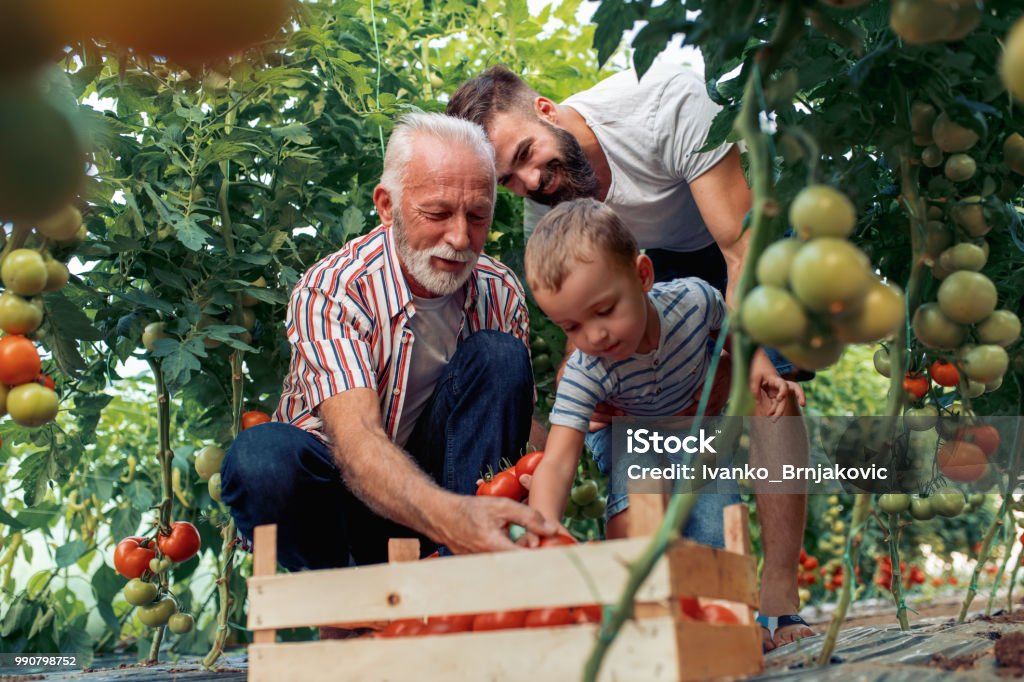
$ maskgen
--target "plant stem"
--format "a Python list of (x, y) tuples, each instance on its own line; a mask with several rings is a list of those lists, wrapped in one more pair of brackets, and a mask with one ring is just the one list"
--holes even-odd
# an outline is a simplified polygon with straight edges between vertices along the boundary
[(990, 592), (990, 596), (986, 608), (985, 615), (989, 616), (992, 612), (1001, 580), (1011, 559), (1013, 543), (1016, 539), (1015, 532), (1015, 519), (1014, 521), (1012, 510), (1008, 508), (1007, 513), (1003, 527), (1005, 553), (1003, 561), (997, 572)]
[[(172, 485), (172, 454), (170, 446), (170, 398), (158, 360), (149, 359), (149, 363), (154, 376), (156, 386), (158, 409), (159, 450), (158, 459), (160, 466), (162, 497), (159, 507), (158, 527), (157, 531), (158, 535), (169, 532), (173, 494)], [(158, 662), (160, 645), (163, 637), (164, 627), (160, 626), (155, 631), (147, 664), (154, 664)], [(169, 589), (167, 573), (160, 573), (160, 585), (163, 590)]]
[(862, 541), (862, 527), (869, 514), (871, 496), (867, 494), (858, 494), (855, 499), (851, 523), (851, 535), (849, 539), (845, 555), (848, 561), (844, 560), (846, 567), (847, 577), (839, 594), (838, 601), (817, 661), (817, 665), (821, 666), (829, 663), (833, 652), (841, 625), (845, 618), (847, 610), (852, 599), (853, 589), (856, 578), (856, 567), (858, 563)]
[(898, 543), (899, 543), (899, 513), (890, 513), (888, 517), (888, 524), (889, 546), (891, 566), (891, 582), (890, 587), (897, 610), (897, 619), (902, 631), (909, 631), (909, 625), (906, 605), (903, 598), (902, 589), (902, 574)]

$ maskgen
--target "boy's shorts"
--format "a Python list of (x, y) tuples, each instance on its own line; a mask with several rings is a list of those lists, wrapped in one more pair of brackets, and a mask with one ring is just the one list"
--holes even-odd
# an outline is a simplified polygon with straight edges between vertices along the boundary
[[(698, 493), (698, 499), (689, 516), (683, 535), (698, 542), (720, 548), (724, 546), (723, 507), (740, 502), (739, 490), (735, 480), (716, 482), (716, 493)], [(612, 455), (612, 428), (608, 427), (599, 431), (587, 434), (585, 441), (601, 471), (609, 476), (605, 515), (606, 521), (629, 507), (627, 470), (629, 462), (616, 460)]]

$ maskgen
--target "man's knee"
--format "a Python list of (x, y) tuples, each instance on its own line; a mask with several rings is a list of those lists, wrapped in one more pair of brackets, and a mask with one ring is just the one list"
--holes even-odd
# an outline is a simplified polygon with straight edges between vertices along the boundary
[(299, 446), (295, 437), (297, 429), (289, 424), (278, 422), (269, 422), (240, 432), (228, 450), (221, 467), (222, 485), (222, 498), (225, 504), (233, 506), (243, 498), (258, 499), (263, 503), (272, 503), (276, 499), (287, 499), (295, 486), (298, 473)]

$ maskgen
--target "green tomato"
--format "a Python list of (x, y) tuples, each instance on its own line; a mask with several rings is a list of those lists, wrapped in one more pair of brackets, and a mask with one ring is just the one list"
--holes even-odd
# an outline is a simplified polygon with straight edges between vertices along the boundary
[(61, 290), (69, 281), (70, 275), (68, 268), (61, 262), (48, 257), (45, 261), (47, 272), (47, 277), (44, 291), (49, 292), (53, 292)]
[(887, 378), (891, 378), (891, 363), (888, 352), (885, 348), (878, 348), (873, 356), (873, 363), (876, 370), (879, 374)]
[(123, 594), (128, 603), (134, 606), (142, 606), (151, 603), (156, 597), (158, 590), (158, 586), (152, 583), (143, 581), (138, 578), (134, 578), (127, 583), (123, 589)]
[(570, 495), (571, 501), (579, 507), (585, 507), (597, 499), (599, 493), (598, 484), (589, 478), (573, 488)]
[(908, 494), (887, 493), (880, 496), (878, 502), (878, 506), (881, 511), (888, 513), (899, 513), (909, 510), (911, 502)]
[(908, 429), (921, 432), (929, 430), (935, 426), (938, 418), (938, 411), (936, 407), (932, 405), (926, 405), (921, 407), (907, 409), (904, 414), (904, 422)]
[(201, 480), (208, 481), (213, 474), (220, 472), (225, 453), (220, 447), (210, 445), (203, 448), (196, 453), (195, 460), (195, 468)]
[(170, 618), (177, 610), (177, 606), (174, 600), (168, 596), (164, 596), (151, 605), (142, 607), (138, 609), (138, 618), (144, 625), (154, 628), (162, 626), (167, 623)]
[(13, 250), (6, 256), (0, 269), (0, 278), (7, 289), (12, 292), (24, 296), (33, 296), (42, 292), (46, 286), (47, 274), (46, 266), (43, 258), (38, 251), (23, 248)]
[(606, 498), (600, 497), (584, 507), (582, 511), (585, 518), (594, 519), (604, 518), (606, 507)]
[(156, 558), (151, 559), (149, 565), (150, 571), (155, 574), (159, 575), (167, 571), (173, 564), (171, 560), (165, 557), (160, 559)]
[(158, 339), (167, 338), (171, 337), (165, 332), (166, 322), (154, 322), (147, 325), (143, 331), (142, 340), (142, 344), (149, 353), (155, 351), (155, 344)]
[(976, 328), (978, 340), (985, 344), (994, 344), (1007, 347), (1021, 337), (1021, 322), (1018, 316), (1010, 310), (1001, 309), (995, 311), (987, 318), (978, 324)]
[(944, 517), (954, 517), (960, 514), (963, 510), (965, 502), (965, 498), (961, 492), (954, 488), (944, 488), (931, 495), (928, 499), (935, 513)]
[(759, 285), (749, 292), (743, 300), (741, 308), (741, 319), (743, 326), (754, 340), (764, 345), (776, 347), (795, 343), (807, 336), (808, 322), (806, 313), (800, 302), (785, 289), (766, 285)]
[(800, 239), (786, 238), (777, 241), (768, 246), (759, 258), (756, 271), (758, 282), (763, 285), (784, 288), (788, 287), (790, 269), (793, 259), (804, 243)]
[(929, 520), (935, 517), (935, 512), (932, 508), (930, 498), (915, 498), (911, 500), (909, 511), (911, 516), (918, 520)]
[(78, 209), (72, 205), (67, 205), (55, 214), (36, 222), (36, 231), (46, 237), (59, 241), (74, 238), (82, 224), (82, 216)]
[(856, 211), (854, 206), (846, 195), (830, 186), (817, 184), (807, 186), (797, 194), (790, 207), (789, 214), (789, 221), (798, 235), (803, 239), (807, 240), (819, 237), (848, 237), (852, 232), (856, 224)]
[(186, 634), (192, 630), (194, 625), (194, 618), (190, 614), (180, 613), (176, 613), (168, 619), (168, 629), (174, 634), (181, 635)]
[(218, 503), (222, 501), (221, 494), (221, 475), (219, 471), (210, 476), (208, 483), (208, 491), (212, 499)]
[(27, 299), (10, 291), (5, 291), (0, 296), (0, 328), (7, 334), (22, 335), (30, 333), (36, 330), (42, 322), (43, 310), (41, 299)]
[(52, 390), (34, 382), (29, 382), (11, 388), (8, 393), (6, 407), (13, 420), (22, 426), (37, 427), (52, 421), (58, 413), (58, 395)]

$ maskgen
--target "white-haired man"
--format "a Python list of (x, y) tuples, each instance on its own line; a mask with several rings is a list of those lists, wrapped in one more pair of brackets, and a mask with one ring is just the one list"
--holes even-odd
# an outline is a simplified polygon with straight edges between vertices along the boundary
[(531, 427), (533, 380), (527, 344), (529, 323), (522, 285), (507, 267), (481, 254), (492, 221), (496, 186), (493, 152), (480, 126), (438, 114), (411, 114), (399, 121), (386, 148), (383, 177), (372, 194), (382, 225), (312, 266), (298, 282), (288, 306), (287, 333), (292, 346), (291, 364), (274, 421), (243, 432), (229, 449), (222, 468), (222, 493), (244, 537), (251, 539), (255, 525), (278, 523), (278, 558), (289, 570), (332, 567), (385, 561), (388, 537), (420, 536), (425, 554), (442, 545), (457, 553), (515, 548), (506, 531), (513, 522), (549, 536), (556, 530), (535, 511), (508, 499), (472, 496), (481, 473), (521, 454)]

